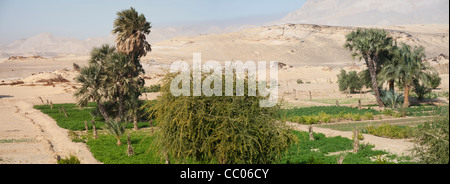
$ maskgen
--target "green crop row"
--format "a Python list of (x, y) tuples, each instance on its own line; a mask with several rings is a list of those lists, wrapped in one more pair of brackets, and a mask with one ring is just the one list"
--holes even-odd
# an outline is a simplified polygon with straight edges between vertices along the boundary
[(297, 123), (304, 124), (312, 124), (323, 123), (327, 123), (345, 120), (359, 121), (364, 120), (372, 120), (374, 119), (374, 115), (370, 112), (366, 112), (363, 114), (357, 114), (349, 113), (345, 114), (342, 112), (338, 114), (331, 115), (324, 112), (321, 112), (317, 115), (312, 115), (294, 116), (287, 118), (286, 119), (286, 120)]

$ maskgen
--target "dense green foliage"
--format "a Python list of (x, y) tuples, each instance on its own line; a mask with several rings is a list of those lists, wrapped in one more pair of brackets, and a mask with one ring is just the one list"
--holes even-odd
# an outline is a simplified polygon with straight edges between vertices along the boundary
[(413, 107), (405, 109), (407, 113), (407, 116), (425, 116), (440, 115), (444, 113), (449, 111), (449, 107), (447, 106), (419, 106), (417, 107)]
[(76, 157), (72, 155), (70, 155), (69, 158), (64, 158), (57, 161), (58, 164), (80, 164), (80, 160)]
[[(353, 149), (353, 141), (347, 138), (339, 137), (331, 137), (327, 138), (322, 134), (318, 134), (314, 133), (314, 141), (309, 140), (309, 134), (306, 132), (293, 132), (299, 138), (299, 142), (295, 144), (291, 145), (288, 152), (286, 156), (282, 161), (282, 163), (293, 164), (337, 164), (337, 158), (341, 156), (341, 155), (345, 155), (343, 163), (346, 164), (371, 164), (376, 163), (370, 158), (380, 155), (387, 154), (383, 151), (373, 150), (374, 146), (361, 144), (359, 153), (348, 152)], [(335, 155), (330, 155), (330, 153), (339, 152), (343, 151), (347, 151), (348, 153), (339, 153)]]
[(393, 108), (398, 108), (402, 106), (404, 101), (404, 99), (403, 94), (397, 93), (393, 91), (389, 90), (382, 90), (381, 93), (381, 99), (385, 105), (386, 107)]
[[(152, 135), (144, 132), (133, 132), (130, 136), (135, 155), (131, 156), (126, 156), (127, 145), (123, 145), (119, 146), (115, 145), (116, 139), (111, 135), (102, 135), (97, 139), (89, 139), (87, 144), (96, 159), (106, 164), (164, 164), (165, 160), (159, 153), (159, 148), (156, 143), (156, 135)], [(353, 150), (351, 139), (340, 137), (326, 137), (322, 134), (318, 134), (314, 133), (314, 141), (309, 141), (309, 136), (307, 132), (302, 132), (294, 131), (293, 134), (300, 140), (290, 145), (288, 151), (284, 154), (280, 162), (274, 162), (272, 163), (293, 164), (336, 164), (336, 157), (340, 155), (327, 155), (336, 152)], [(370, 158), (387, 153), (383, 151), (373, 150), (373, 146), (369, 145), (361, 145), (361, 151), (356, 154), (352, 153), (345, 153), (344, 164), (364, 164), (377, 163)], [(186, 159), (182, 160), (170, 155), (170, 159), (171, 163), (197, 164), (202, 163), (219, 163), (216, 159), (206, 162), (195, 161), (192, 159)], [(124, 137), (121, 141), (126, 141)]]
[(313, 107), (296, 108), (288, 109), (284, 109), (280, 110), (280, 114), (279, 112), (281, 118), (287, 118), (295, 116), (312, 115), (318, 115), (322, 112), (330, 115), (349, 114), (357, 114), (362, 115), (367, 112), (374, 114), (372, 115), (376, 115), (380, 114), (380, 112), (373, 109), (363, 109), (359, 110), (356, 106), (355, 108), (342, 106), (315, 106)]
[[(75, 131), (85, 130), (85, 126), (84, 121), (88, 121), (88, 127), (91, 131), (93, 125), (89, 122), (94, 118), (97, 129), (102, 129), (103, 125), (105, 127), (104, 120), (101, 116), (91, 116), (92, 111), (94, 111), (97, 103), (91, 102), (85, 107), (81, 108), (76, 105), (78, 104), (53, 104), (53, 110), (50, 105), (37, 105), (33, 108), (37, 109), (53, 118), (57, 123), (59, 127), (70, 130)], [(138, 127), (149, 127), (149, 122), (138, 122)], [(63, 108), (64, 107), (68, 115), (68, 118), (65, 117), (64, 113), (59, 111), (59, 108)], [(134, 126), (130, 123), (126, 123), (126, 128), (131, 128)]]
[(354, 93), (357, 89), (359, 92), (362, 88), (364, 84), (363, 83), (356, 71), (351, 71), (347, 73), (344, 69), (342, 69), (340, 74), (338, 74), (338, 82), (339, 90), (343, 92)]
[(144, 86), (141, 90), (142, 93), (150, 93), (159, 92), (161, 88), (161, 85), (159, 84), (155, 84), (157, 85), (152, 85), (148, 87), (146, 86)]
[(380, 98), (381, 96), (378, 89), (379, 85), (378, 75), (380, 68), (392, 58), (392, 52), (395, 47), (394, 40), (387, 31), (378, 29), (365, 29), (359, 28), (346, 35), (346, 41), (343, 47), (348, 50), (352, 53), (353, 58), (357, 57), (361, 60), (364, 59), (370, 76), (372, 86), (371, 87), (374, 91), (376, 100), (379, 107), (384, 107), (384, 105)]
[(444, 114), (432, 121), (426, 123), (422, 126), (417, 128), (417, 129), (414, 133), (414, 142), (416, 143), (413, 152), (417, 158), (419, 158), (420, 162), (428, 164), (449, 164), (449, 114), (448, 110)]
[[(179, 74), (167, 74), (162, 82), (161, 93), (151, 114), (155, 114), (160, 127), (159, 144), (166, 152), (165, 154), (175, 155), (180, 158), (192, 158), (199, 161), (206, 162), (216, 159), (221, 163), (271, 163), (281, 158), (282, 153), (284, 153), (289, 145), (295, 138), (288, 130), (284, 124), (277, 121), (279, 106), (271, 107), (260, 107), (260, 100), (266, 99), (260, 96), (249, 96), (247, 87), (243, 96), (225, 96), (225, 90), (222, 90), (222, 96), (214, 96), (208, 97), (203, 94), (200, 96), (175, 96), (171, 93), (170, 86), (172, 80)], [(191, 78), (190, 83), (192, 95), (193, 80)], [(248, 86), (248, 81), (245, 80), (244, 86)], [(202, 76), (202, 82), (207, 76)], [(237, 88), (235, 81), (233, 89)], [(226, 89), (224, 85), (222, 89)]]
[(363, 133), (365, 133), (377, 136), (382, 137), (397, 139), (402, 139), (409, 138), (413, 135), (412, 134), (413, 129), (407, 126), (399, 126), (391, 125), (387, 123), (377, 127), (372, 126), (368, 126), (364, 131), (363, 129)]

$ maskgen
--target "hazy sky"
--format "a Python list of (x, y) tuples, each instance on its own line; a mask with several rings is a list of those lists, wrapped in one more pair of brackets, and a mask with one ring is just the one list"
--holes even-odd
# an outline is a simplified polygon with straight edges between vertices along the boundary
[(20, 39), (26, 38), (44, 32), (49, 32), (57, 36), (73, 37), (81, 39), (85, 39), (89, 37), (101, 37), (109, 35), (112, 29), (113, 22), (116, 17), (116, 12), (128, 8), (132, 6), (139, 12), (144, 14), (153, 27), (161, 27), (183, 25), (199, 24), (203, 22), (210, 22), (225, 20), (238, 20), (248, 18), (256, 19), (259, 17), (274, 17), (278, 18), (300, 8), (305, 0), (69, 0), (0, 0), (0, 44), (2, 44)]

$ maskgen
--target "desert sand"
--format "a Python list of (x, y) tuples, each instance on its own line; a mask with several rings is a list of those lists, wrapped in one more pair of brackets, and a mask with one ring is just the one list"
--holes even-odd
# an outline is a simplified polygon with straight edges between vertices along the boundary
[[(187, 37), (183, 36), (160, 42), (152, 46), (153, 51), (140, 60), (144, 67), (147, 86), (158, 83), (172, 62), (181, 60), (192, 62), (192, 53), (197, 52), (202, 53), (202, 61), (214, 60), (219, 62), (230, 61), (276, 61), (285, 63), (286, 67), (279, 69), (279, 98), (285, 100), (285, 105), (289, 107), (316, 106), (334, 105), (335, 99), (347, 99), (347, 95), (338, 91), (337, 76), (341, 69), (360, 71), (365, 68), (364, 62), (352, 59), (349, 52), (343, 49), (346, 34), (355, 29), (354, 27), (340, 27), (293, 24), (287, 24), (276, 26), (265, 26), (247, 29), (238, 32)], [(85, 55), (80, 56), (71, 55), (42, 59), (10, 60), (0, 57), (0, 140), (8, 140), (0, 143), (0, 163), (55, 163), (58, 156), (62, 158), (67, 157), (72, 154), (78, 157), (82, 163), (98, 163), (83, 143), (72, 143), (67, 134), (67, 130), (58, 127), (53, 119), (37, 110), (33, 109), (33, 105), (42, 104), (39, 98), (57, 103), (74, 103), (76, 99), (72, 95), (78, 85), (74, 79), (78, 73), (73, 68), (73, 63), (77, 63), (82, 67), (87, 65), (89, 56)], [(386, 29), (399, 41), (414, 45), (422, 45), (426, 47), (428, 61), (439, 70), (442, 81), (439, 90), (449, 91), (448, 57), (449, 53), (449, 29), (448, 25), (415, 25), (376, 27)], [(376, 145), (376, 148), (388, 150), (400, 154), (405, 154), (407, 149), (412, 147), (412, 143), (402, 140), (392, 140), (366, 135), (366, 141)], [(375, 100), (372, 94), (368, 93), (352, 94), (352, 99), (362, 98), (364, 104), (373, 104)], [(329, 136), (339, 135), (348, 137), (347, 133), (335, 132), (318, 128), (317, 131), (322, 132)], [(66, 79), (66, 82), (45, 82), (46, 80), (60, 77)], [(146, 94), (142, 98), (153, 99), (157, 98), (157, 94)], [(302, 80), (306, 84), (296, 84), (298, 79)], [(298, 126), (302, 131), (306, 127)], [(309, 100), (311, 96), (315, 100)]]

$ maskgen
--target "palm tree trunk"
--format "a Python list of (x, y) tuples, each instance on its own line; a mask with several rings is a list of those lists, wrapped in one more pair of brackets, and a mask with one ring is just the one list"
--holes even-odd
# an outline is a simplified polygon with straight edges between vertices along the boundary
[(394, 80), (390, 80), (388, 81), (389, 85), (389, 89), (393, 94), (395, 91), (394, 87), (395, 85), (395, 81)]
[(105, 108), (102, 103), (101, 104), (98, 100), (97, 102), (97, 105), (100, 112), (105, 120), (106, 121), (108, 121), (110, 119), (108, 114)]
[(410, 87), (409, 85), (405, 85), (404, 90), (404, 99), (403, 108), (409, 108), (410, 104), (409, 99), (409, 93)]
[(138, 126), (137, 122), (138, 118), (137, 119), (137, 114), (136, 113), (132, 116), (135, 116), (133, 118), (134, 130), (138, 130)]
[(374, 90), (375, 96), (377, 103), (380, 108), (384, 108), (385, 106), (381, 99), (380, 91), (379, 91), (375, 67), (370, 67), (372, 65), (369, 65), (369, 70), (371, 76), (372, 82), (372, 89)]
[(122, 145), (121, 140), (120, 142), (120, 137), (116, 137), (117, 141), (117, 145), (119, 146)]

